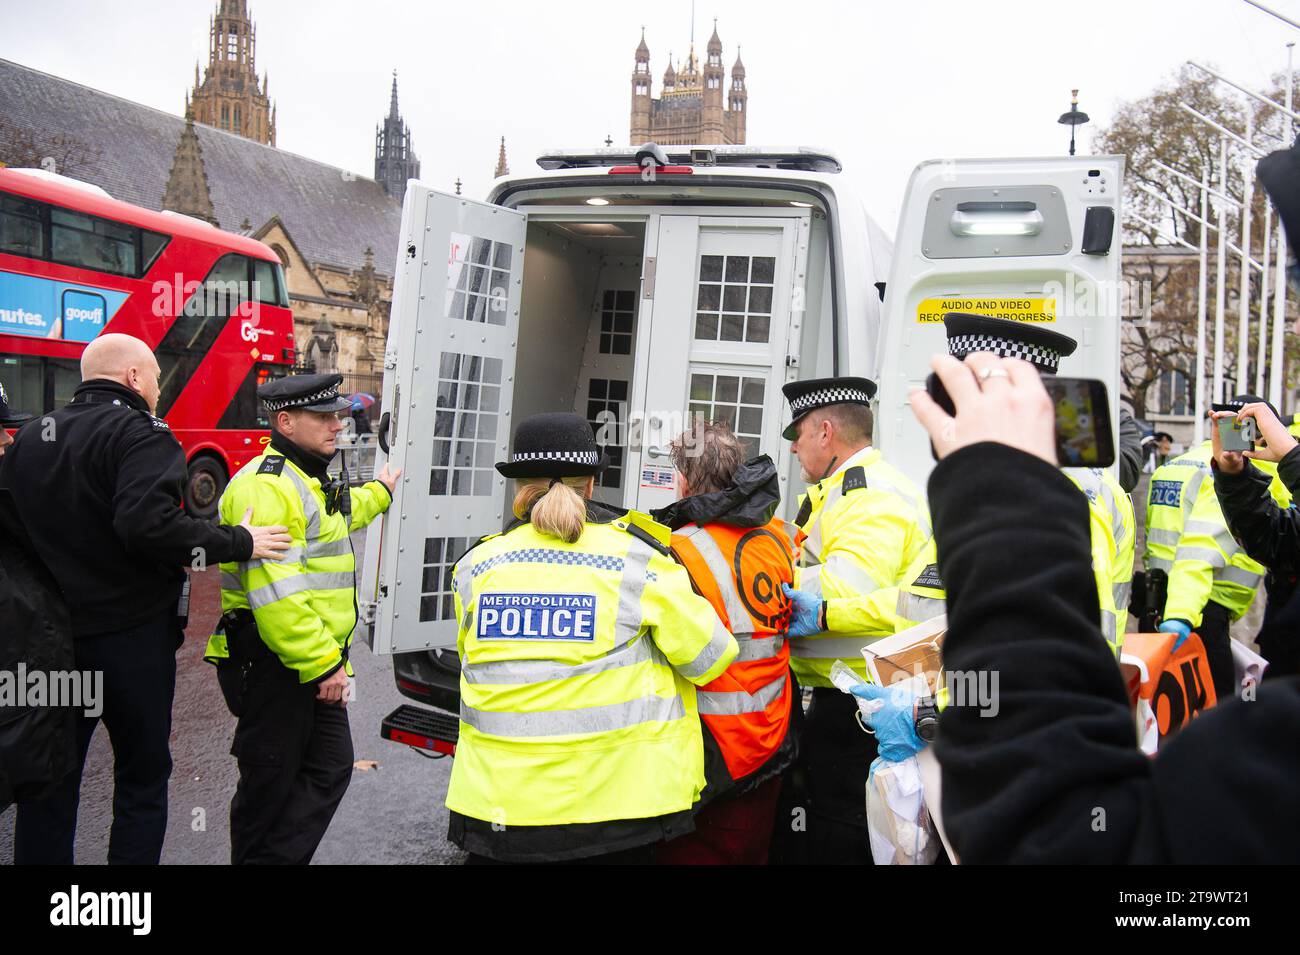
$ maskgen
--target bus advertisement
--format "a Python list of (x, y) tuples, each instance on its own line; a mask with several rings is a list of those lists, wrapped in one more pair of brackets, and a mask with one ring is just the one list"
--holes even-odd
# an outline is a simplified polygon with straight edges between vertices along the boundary
[(41, 415), (67, 404), (80, 381), (79, 358), (87, 343), (106, 331), (136, 336), (153, 348), (163, 372), (157, 414), (167, 420), (185, 453), (189, 471), (184, 494), (186, 508), (197, 517), (214, 517), (219, 496), (230, 476), (261, 451), (269, 438), (268, 423), (255, 396), (257, 385), (289, 373), (294, 361), (293, 321), (280, 260), (267, 245), (187, 216), (149, 210), (112, 199), (102, 189), (39, 170), (0, 169), (0, 377), (16, 410)]

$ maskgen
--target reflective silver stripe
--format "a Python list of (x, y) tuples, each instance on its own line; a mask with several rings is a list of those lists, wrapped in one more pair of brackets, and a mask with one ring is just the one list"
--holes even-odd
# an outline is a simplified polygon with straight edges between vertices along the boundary
[(236, 591), (243, 592), (243, 586), (237, 574), (226, 571), (222, 571), (220, 575), (220, 588), (224, 590)]
[(473, 560), (466, 560), (463, 565), (459, 561), (456, 565), (453, 576), (454, 584), (459, 594), (463, 610), (469, 610), (473, 594)]
[(708, 672), (722, 657), (726, 651), (732, 636), (715, 616), (715, 625), (713, 633), (708, 643), (699, 653), (695, 659), (686, 664), (674, 667), (686, 679), (693, 679), (701, 676)]
[(873, 641), (866, 638), (790, 638), (791, 656), (807, 659), (842, 659), (861, 660), (861, 649)]
[(855, 592), (854, 596), (866, 596), (881, 588), (879, 584), (853, 561), (841, 553), (836, 552), (830, 555), (821, 566), (822, 573), (830, 572), (844, 579)]
[(1212, 567), (1223, 568), (1226, 564), (1225, 556), (1219, 551), (1214, 549), (1201, 547), (1180, 547), (1176, 552), (1174, 558), (1175, 562), (1186, 560), (1203, 561)]
[(304, 548), (294, 546), (278, 553), (280, 564), (305, 563)]
[(697, 694), (698, 710), (702, 715), (736, 715), (748, 713), (762, 712), (784, 692), (788, 679), (788, 674), (783, 672), (780, 677), (753, 694), (743, 691), (712, 691), (700, 690)]
[(525, 738), (610, 732), (648, 722), (671, 722), (685, 717), (684, 703), (679, 695), (668, 698), (652, 695), (626, 702), (578, 709), (531, 712), (494, 712), (476, 709), (461, 701), (460, 719), (480, 733), (506, 738)]
[(918, 623), (940, 615), (946, 611), (946, 600), (928, 597), (910, 593), (904, 590), (900, 590), (896, 608), (897, 615), (905, 620)]
[(1152, 528), (1147, 534), (1147, 543), (1176, 547), (1181, 536), (1180, 532), (1176, 530), (1160, 528)]
[(932, 535), (932, 531), (919, 500), (916, 496), (909, 492), (885, 482), (874, 479), (868, 479), (867, 490), (883, 490), (894, 494), (904, 500), (914, 511), (913, 518), (916, 525), (921, 528), (927, 540)]
[(803, 568), (799, 576), (798, 589), (803, 591), (819, 599), (823, 599), (821, 576), (822, 565)]
[(306, 526), (305, 537), (309, 543), (315, 540), (319, 534), (320, 510), (314, 494), (303, 479), (294, 469), (295, 468), (287, 461), (281, 473), (289, 476), (296, 487), (304, 509), (304, 517)]
[(680, 532), (696, 549), (705, 563), (722, 598), (732, 633), (738, 637), (753, 633), (755, 628), (752, 618), (743, 604), (736, 588), (733, 571), (715, 540), (701, 527), (693, 526)]
[(637, 538), (629, 536), (629, 549), (624, 559), (623, 572), (620, 583), (618, 609), (615, 622), (614, 649), (634, 642), (643, 630), (642, 598), (647, 576), (647, 567), (652, 554), (650, 547)]
[(773, 658), (779, 653), (784, 643), (783, 635), (778, 634), (773, 636), (756, 638), (751, 637), (743, 638), (738, 638), (739, 653), (733, 662), (748, 662)]
[(1185, 522), (1194, 504), (1200, 488), (1208, 472), (1204, 470), (1196, 470), (1184, 486), (1182, 493), (1181, 510)]
[[(468, 684), (524, 685), (595, 674), (647, 662), (655, 658), (650, 640), (643, 638), (596, 659), (577, 664), (562, 663), (550, 660), (514, 660), (463, 665), (460, 671)], [(661, 656), (659, 662), (666, 665)]]
[(351, 589), (355, 584), (354, 574), (350, 572), (300, 574), (270, 583), (248, 592), (247, 597), (250, 607), (255, 610), (297, 593), (310, 590)]
[(1253, 590), (1257, 589), (1262, 579), (1262, 575), (1233, 565), (1215, 569), (1213, 573), (1213, 578), (1216, 583), (1233, 583)]
[(1146, 563), (1147, 571), (1158, 570), (1162, 570), (1167, 573), (1172, 570), (1173, 560), (1168, 558), (1148, 557)]
[(1127, 613), (1129, 606), (1131, 591), (1131, 581), (1112, 585), (1113, 598), (1116, 609), (1122, 614)]
[(1101, 627), (1102, 633), (1107, 642), (1113, 644), (1117, 630), (1117, 619), (1116, 614), (1104, 609), (1101, 613)]
[(313, 541), (306, 546), (306, 557), (309, 559), (323, 557), (349, 555), (352, 551), (350, 539), (346, 536), (336, 541)]

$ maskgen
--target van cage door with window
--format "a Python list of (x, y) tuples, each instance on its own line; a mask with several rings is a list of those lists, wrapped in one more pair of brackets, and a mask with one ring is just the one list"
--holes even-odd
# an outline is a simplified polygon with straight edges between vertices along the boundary
[[(391, 417), (380, 424), (394, 464), (404, 469), (391, 506), (369, 529), (360, 601), (373, 603), (373, 650), (381, 654), (455, 645), (457, 632), (450, 573), (457, 559), (482, 536), (502, 530), (507, 482), (494, 469), (495, 462), (506, 458), (510, 437), (526, 216), (501, 207), (435, 192), (413, 181), (406, 194), (385, 367), (382, 408)], [(380, 452), (377, 468), (390, 456)]]

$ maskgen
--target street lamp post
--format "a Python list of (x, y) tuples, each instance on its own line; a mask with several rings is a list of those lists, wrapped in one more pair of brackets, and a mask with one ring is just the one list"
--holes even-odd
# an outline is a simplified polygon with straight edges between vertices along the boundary
[(1075, 156), (1075, 131), (1077, 126), (1087, 123), (1090, 119), (1087, 113), (1078, 109), (1078, 89), (1073, 89), (1072, 94), (1072, 100), (1070, 110), (1059, 117), (1058, 123), (1070, 126), (1070, 137), (1069, 156)]

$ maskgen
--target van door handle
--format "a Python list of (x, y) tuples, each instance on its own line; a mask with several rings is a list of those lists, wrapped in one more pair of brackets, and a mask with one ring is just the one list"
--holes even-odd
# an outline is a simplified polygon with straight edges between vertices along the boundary
[(671, 457), (671, 450), (656, 446), (651, 446), (646, 449), (648, 455), (655, 458), (664, 457)]
[(1045, 220), (1033, 201), (971, 201), (958, 203), (950, 219), (950, 230), (956, 236), (1031, 236), (1040, 234)]
[(378, 444), (385, 454), (389, 455), (389, 448), (387, 440), (387, 435), (391, 416), (389, 412), (384, 412), (381, 417), (378, 428), (377, 437)]

